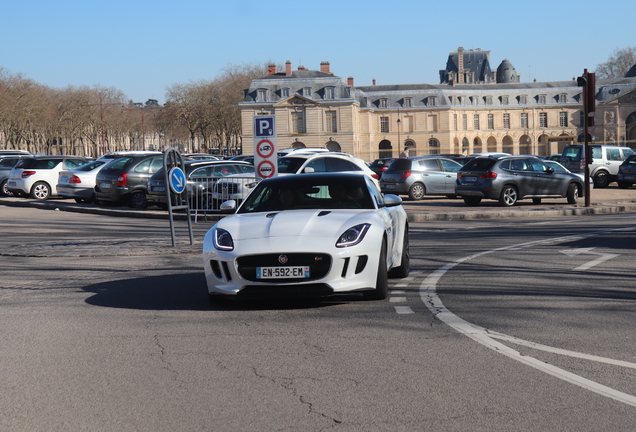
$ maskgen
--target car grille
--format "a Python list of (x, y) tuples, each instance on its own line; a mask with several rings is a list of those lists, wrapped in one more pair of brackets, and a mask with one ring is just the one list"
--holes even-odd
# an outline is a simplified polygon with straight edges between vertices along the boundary
[(239, 185), (236, 183), (220, 183), (222, 184), (217, 183), (215, 186), (215, 190), (217, 193), (228, 194), (235, 194), (239, 192)]
[[(313, 253), (292, 253), (288, 254), (282, 253), (270, 254), (244, 256), (237, 258), (238, 271), (243, 278), (250, 281), (267, 282), (286, 282), (291, 283), (303, 282), (320, 279), (326, 276), (331, 266), (331, 256), (327, 254)], [(284, 266), (309, 266), (310, 268), (310, 278), (256, 279), (256, 267), (276, 267), (283, 266), (278, 260), (283, 255), (287, 257), (287, 261)]]

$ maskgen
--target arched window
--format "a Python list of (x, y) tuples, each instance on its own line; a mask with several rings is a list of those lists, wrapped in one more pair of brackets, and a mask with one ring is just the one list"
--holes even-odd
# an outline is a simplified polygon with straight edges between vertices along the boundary
[(404, 146), (407, 148), (409, 148), (409, 156), (417, 156), (416, 143), (412, 140), (409, 139), (405, 141)]
[(428, 143), (429, 147), (429, 154), (439, 154), (440, 152), (440, 142), (435, 138), (430, 138)]
[(391, 142), (387, 140), (382, 140), (379, 144), (379, 158), (389, 158), (393, 157), (393, 151)]

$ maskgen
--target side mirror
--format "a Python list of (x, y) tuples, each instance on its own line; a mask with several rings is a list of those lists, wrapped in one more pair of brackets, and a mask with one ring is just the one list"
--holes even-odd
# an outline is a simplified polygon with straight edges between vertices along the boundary
[(399, 196), (392, 194), (385, 194), (383, 197), (384, 205), (385, 207), (389, 207), (401, 205), (402, 204), (402, 200)]
[(236, 201), (234, 200), (229, 200), (224, 202), (220, 205), (220, 209), (222, 213), (231, 213), (235, 211), (237, 206), (236, 205)]
[(302, 171), (305, 173), (314, 173), (315, 171), (316, 170), (312, 167), (307, 167)]

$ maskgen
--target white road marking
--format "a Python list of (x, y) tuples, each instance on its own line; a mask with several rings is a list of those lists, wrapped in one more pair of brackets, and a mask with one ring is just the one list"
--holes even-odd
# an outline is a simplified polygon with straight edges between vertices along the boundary
[(393, 290), (389, 292), (391, 293), (389, 294), (394, 295), (405, 295), (405, 291), (403, 290)]
[(395, 306), (395, 309), (398, 314), (411, 314), (415, 312), (408, 306)]
[(406, 302), (406, 297), (390, 297), (389, 301), (392, 303), (399, 302)]
[(575, 256), (581, 254), (587, 254), (596, 255), (600, 257), (598, 258), (578, 267), (573, 270), (578, 271), (584, 271), (590, 268), (615, 257), (619, 256), (619, 254), (612, 254), (604, 253), (592, 252), (592, 249), (596, 249), (593, 246), (589, 248), (576, 248), (564, 250), (560, 251), (560, 252), (569, 256)]
[[(434, 316), (454, 329), (481, 344), (506, 356), (558, 378), (599, 394), (632, 406), (636, 406), (636, 396), (621, 392), (585, 378), (521, 353), (495, 340), (500, 339), (513, 343), (559, 354), (631, 368), (636, 368), (636, 364), (612, 359), (593, 356), (534, 343), (492, 331), (465, 321), (446, 308), (436, 293), (436, 286), (441, 277), (454, 267), (462, 263), (484, 255), (500, 251), (517, 250), (524, 247), (568, 241), (583, 236), (566, 236), (551, 239), (499, 248), (474, 254), (463, 258), (439, 268), (424, 279), (420, 286), (420, 296), (422, 300)], [(601, 234), (607, 232), (627, 230), (623, 228), (617, 230), (589, 233), (585, 237)], [(636, 229), (632, 226), (629, 230)]]

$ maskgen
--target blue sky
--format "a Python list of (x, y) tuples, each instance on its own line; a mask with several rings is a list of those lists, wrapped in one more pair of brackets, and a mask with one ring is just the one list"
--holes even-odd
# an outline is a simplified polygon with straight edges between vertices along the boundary
[(585, 67), (591, 72), (617, 49), (636, 45), (633, 28), (636, 4), (633, 0), (608, 0), (603, 3), (571, 0), (499, 1), (478, 2), (462, 0), (430, 2), (421, 0), (368, 1), (334, 0), (311, 1), (199, 0), (55, 0), (21, 0), (2, 4), (0, 66), (12, 74), (20, 74), (41, 84), (56, 88), (98, 85), (117, 88), (135, 102), (144, 102), (150, 98), (165, 102), (166, 88), (171, 85), (215, 78), (228, 65), (292, 62), (295, 70), (300, 63), (310, 69), (319, 69), (320, 61), (330, 61), (332, 73), (345, 78), (353, 76), (356, 85), (387, 84), (439, 83), (439, 70), (444, 68), (449, 53), (460, 47), (490, 50), (493, 70), (505, 59), (510, 60), (524, 82), (568, 80), (581, 74)]

